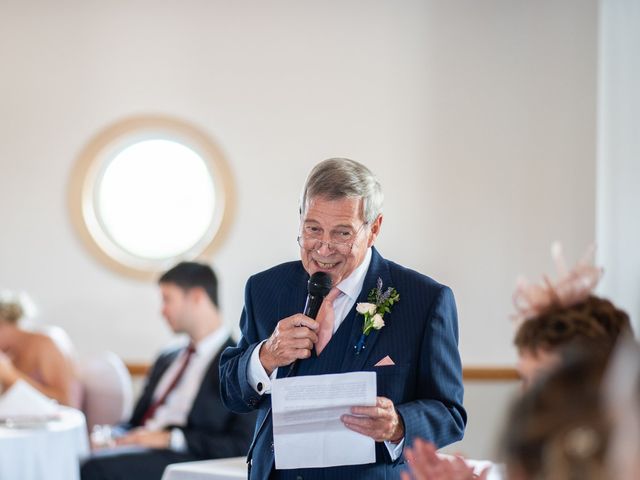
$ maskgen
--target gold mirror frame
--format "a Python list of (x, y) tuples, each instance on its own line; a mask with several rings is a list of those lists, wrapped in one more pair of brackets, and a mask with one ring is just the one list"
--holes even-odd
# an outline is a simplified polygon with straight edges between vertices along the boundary
[[(169, 116), (135, 116), (116, 122), (96, 134), (81, 151), (71, 174), (68, 199), (71, 220), (83, 243), (95, 258), (115, 272), (141, 280), (155, 280), (158, 274), (182, 260), (190, 260), (201, 257), (208, 258), (221, 246), (227, 235), (234, 215), (236, 194), (232, 174), (223, 154), (214, 142), (203, 131), (188, 123)], [(207, 231), (193, 247), (176, 257), (155, 260), (142, 258), (134, 255), (117, 245), (101, 227), (95, 207), (94, 191), (108, 154), (122, 144), (131, 143), (149, 138), (161, 138), (181, 143), (198, 153), (205, 162), (214, 183), (216, 209)]]

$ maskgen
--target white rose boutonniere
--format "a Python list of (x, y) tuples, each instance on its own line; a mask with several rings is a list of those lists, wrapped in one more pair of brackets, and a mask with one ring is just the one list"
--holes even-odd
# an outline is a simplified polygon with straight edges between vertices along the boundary
[(391, 311), (391, 306), (399, 301), (399, 294), (394, 288), (390, 287), (383, 291), (382, 279), (378, 278), (377, 284), (376, 288), (372, 289), (368, 297), (369, 302), (362, 302), (357, 304), (356, 311), (364, 316), (363, 327), (363, 332), (358, 342), (354, 347), (356, 354), (360, 354), (365, 347), (366, 338), (372, 329), (379, 330), (385, 326), (383, 315)]
[(384, 320), (380, 314), (375, 314), (372, 319), (372, 324), (374, 329), (378, 330), (382, 328), (385, 324)]
[(356, 308), (357, 312), (364, 315), (365, 314), (374, 315), (376, 311), (376, 307), (377, 308), (375, 304), (363, 302), (364, 303), (358, 303)]

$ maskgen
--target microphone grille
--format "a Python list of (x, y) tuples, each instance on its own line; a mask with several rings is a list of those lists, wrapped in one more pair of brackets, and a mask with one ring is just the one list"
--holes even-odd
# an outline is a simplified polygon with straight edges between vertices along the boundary
[(320, 271), (315, 273), (309, 278), (308, 285), (308, 293), (315, 296), (319, 296), (324, 297), (328, 294), (331, 289), (332, 285), (332, 281), (330, 276), (328, 273)]

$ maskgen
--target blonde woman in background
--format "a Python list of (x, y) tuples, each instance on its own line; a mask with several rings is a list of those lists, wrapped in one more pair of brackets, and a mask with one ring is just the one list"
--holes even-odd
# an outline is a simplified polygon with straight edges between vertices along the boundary
[(60, 350), (49, 336), (39, 333), (26, 330), (20, 327), (20, 320), (24, 317), (28, 302), (24, 294), (17, 294), (10, 292), (0, 292), (0, 391), (6, 391), (17, 381), (21, 379), (27, 382), (45, 395), (65, 405), (72, 403), (72, 391), (75, 380), (71, 363)]

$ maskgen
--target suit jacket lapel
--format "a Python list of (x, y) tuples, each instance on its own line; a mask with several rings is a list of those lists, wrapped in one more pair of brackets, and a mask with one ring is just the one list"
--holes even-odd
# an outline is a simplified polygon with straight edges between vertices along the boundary
[[(296, 275), (292, 275), (286, 287), (277, 300), (277, 321), (297, 313), (303, 313), (307, 295), (307, 284), (309, 276), (300, 263), (299, 271)], [(275, 324), (272, 326), (275, 328)]]
[(181, 350), (179, 348), (170, 352), (161, 355), (156, 361), (149, 376), (142, 395), (137, 402), (129, 422), (132, 426), (140, 426), (140, 423), (145, 413), (151, 405), (153, 401), (153, 396), (158, 385), (162, 377)]
[[(215, 356), (213, 357), (208, 366), (205, 374), (205, 378), (210, 379), (209, 381), (215, 384), (219, 384), (220, 381), (219, 376), (219, 368), (220, 358), (222, 354), (227, 347), (232, 347), (236, 345), (232, 338), (228, 337), (223, 345), (219, 349)], [(196, 399), (202, 395), (204, 390), (205, 390), (203, 385), (201, 385), (198, 391)]]
[(216, 385), (220, 383), (219, 376), (219, 362), (223, 352), (227, 347), (236, 346), (231, 337), (229, 337), (214, 356), (207, 367), (202, 383), (199, 387), (188, 416), (189, 418), (197, 413), (196, 409), (199, 404), (203, 402), (208, 402), (209, 404), (211, 400), (208, 394), (210, 384), (214, 384)]
[[(350, 318), (352, 319), (351, 333), (348, 345), (348, 349), (344, 357), (341, 368), (342, 371), (354, 371), (361, 370), (365, 364), (379, 336), (385, 328), (378, 330), (372, 330), (367, 337), (365, 343), (365, 348), (357, 355), (354, 347), (362, 334), (362, 329), (364, 317), (355, 310), (357, 303), (367, 302), (369, 293), (376, 286), (378, 278), (382, 278), (383, 288), (387, 288), (391, 283), (390, 274), (385, 260), (380, 255), (375, 248), (372, 248), (372, 256), (370, 265), (366, 275), (363, 287), (354, 306), (345, 321)], [(385, 321), (389, 320), (390, 314), (387, 314)]]
[[(278, 300), (277, 315), (277, 321), (297, 313), (302, 313), (304, 309), (308, 292), (307, 284), (309, 279), (309, 276), (300, 263), (300, 271), (297, 275), (293, 275), (287, 286), (283, 291)], [(276, 378), (284, 378), (289, 372), (289, 366), (278, 368)], [(272, 326), (275, 328), (275, 324)]]

